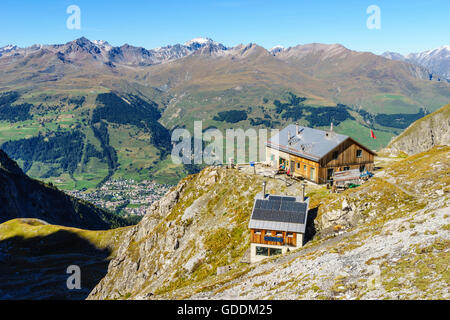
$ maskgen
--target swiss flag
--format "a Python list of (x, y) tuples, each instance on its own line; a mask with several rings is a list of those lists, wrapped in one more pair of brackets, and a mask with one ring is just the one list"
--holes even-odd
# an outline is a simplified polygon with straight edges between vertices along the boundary
[(376, 139), (376, 137), (372, 129), (371, 128), (370, 135), (371, 133), (371, 138)]

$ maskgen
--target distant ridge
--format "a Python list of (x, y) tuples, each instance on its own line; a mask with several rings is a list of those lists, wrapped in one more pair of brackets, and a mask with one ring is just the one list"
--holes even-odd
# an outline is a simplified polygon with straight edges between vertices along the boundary
[(386, 52), (381, 55), (392, 60), (397, 60), (411, 63), (419, 65), (424, 67), (430, 70), (431, 72), (441, 76), (449, 81), (450, 81), (450, 45), (443, 45), (441, 47), (417, 53), (412, 53), (405, 55), (399, 53), (391, 52)]

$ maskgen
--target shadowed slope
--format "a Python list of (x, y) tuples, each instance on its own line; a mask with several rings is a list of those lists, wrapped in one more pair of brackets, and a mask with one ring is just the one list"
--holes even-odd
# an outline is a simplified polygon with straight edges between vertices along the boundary
[(36, 218), (41, 219), (53, 224), (97, 230), (127, 225), (124, 220), (97, 207), (89, 203), (81, 201), (69, 196), (63, 192), (52, 186), (30, 178), (23, 173), (14, 161), (13, 161), (0, 149), (0, 223), (15, 218)]
[[(84, 299), (98, 282), (106, 273), (109, 260), (113, 254), (114, 243), (119, 240), (125, 229), (117, 229), (106, 231), (87, 231), (78, 229), (49, 225), (42, 221), (34, 219), (15, 219), (0, 225), (0, 299)], [(81, 289), (68, 290), (66, 283), (67, 279), (71, 274), (65, 273), (69, 265), (76, 265), (80, 267), (81, 273)]]

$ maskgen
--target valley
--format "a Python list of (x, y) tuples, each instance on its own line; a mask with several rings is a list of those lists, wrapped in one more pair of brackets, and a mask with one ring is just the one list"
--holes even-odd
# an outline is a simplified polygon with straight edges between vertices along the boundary
[[(430, 79), (426, 68), (401, 61), (394, 61), (366, 52), (356, 52), (339, 45), (309, 44), (269, 51), (253, 43), (228, 47), (210, 39), (197, 39), (181, 44), (154, 49), (145, 49), (127, 45), (115, 47), (104, 41), (90, 41), (84, 37), (61, 45), (38, 45), (27, 48), (11, 47), (2, 51), (0, 58), (0, 146), (31, 176), (52, 183), (65, 190), (94, 190), (110, 179), (151, 180), (160, 184), (174, 184), (188, 174), (197, 172), (201, 167), (173, 165), (169, 157), (171, 148), (170, 135), (173, 129), (183, 127), (191, 131), (195, 120), (203, 120), (203, 128), (244, 128), (281, 128), (293, 122), (321, 129), (328, 128), (332, 121), (336, 132), (351, 136), (374, 150), (384, 148), (393, 137), (399, 134), (411, 123), (447, 103), (450, 98), (450, 84)], [(377, 140), (370, 138), (370, 129), (376, 132)], [(41, 152), (47, 144), (54, 152)]]
[[(450, 162), (449, 133), (450, 83), (417, 60), (350, 50), (339, 44), (314, 43), (268, 50), (254, 43), (227, 46), (208, 38), (197, 38), (185, 43), (150, 49), (129, 45), (113, 46), (105, 41), (92, 41), (84, 37), (62, 44), (0, 47), (0, 299), (409, 299), (449, 299), (448, 286)], [(312, 142), (325, 149), (340, 133), (358, 142), (352, 155), (359, 162), (363, 151), (372, 154), (373, 178), (334, 194), (330, 186), (313, 184), (315, 170), (291, 161), (292, 169), (311, 174), (306, 178), (285, 176), (278, 157), (270, 169), (269, 159), (260, 159), (257, 164), (175, 164), (171, 158), (173, 130), (183, 128), (193, 132), (194, 121), (202, 121), (202, 129), (282, 129), (297, 123), (295, 137), (306, 140), (298, 126), (323, 130), (323, 139)], [(305, 182), (309, 208), (305, 224), (305, 246), (257, 263), (250, 263), (251, 232), (248, 225), (256, 197), (261, 196), (263, 181), (270, 195), (299, 196)], [(81, 266), (84, 286), (80, 291), (67, 291), (65, 268), (73, 264)], [(346, 159), (342, 172), (359, 165), (359, 175), (366, 167)], [(291, 131), (287, 132), (287, 146), (291, 146)], [(442, 63), (428, 63), (433, 66), (442, 70)], [(334, 147), (326, 152), (334, 158)]]

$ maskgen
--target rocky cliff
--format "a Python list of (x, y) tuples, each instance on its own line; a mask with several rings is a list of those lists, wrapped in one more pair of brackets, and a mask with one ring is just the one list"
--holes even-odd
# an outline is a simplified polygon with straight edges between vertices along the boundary
[[(141, 298), (149, 298), (162, 295), (177, 288), (197, 284), (213, 277), (222, 272), (239, 273), (248, 268), (247, 259), (247, 251), (249, 247), (249, 231), (247, 227), (255, 195), (262, 190), (261, 185), (264, 177), (243, 173), (237, 170), (210, 166), (197, 175), (190, 176), (182, 181), (163, 198), (153, 205), (140, 223), (128, 231), (115, 259), (111, 261), (107, 275), (91, 293), (90, 299)], [(291, 195), (300, 194), (300, 183), (287, 186), (283, 180), (269, 179), (266, 191), (274, 193), (283, 192)]]
[(375, 178), (359, 187), (340, 194), (330, 194), (325, 187), (308, 186), (307, 192), (311, 203), (310, 220), (315, 218), (313, 232), (310, 223), (308, 234), (314, 236), (302, 249), (252, 265), (246, 263), (246, 252), (249, 247), (249, 234), (247, 227), (254, 196), (259, 192), (262, 179), (268, 180), (268, 192), (281, 194), (300, 194), (300, 184), (294, 183), (288, 186), (280, 180), (245, 174), (236, 170), (221, 168), (207, 168), (199, 174), (185, 179), (164, 198), (154, 205), (140, 223), (128, 231), (116, 257), (110, 263), (107, 274), (91, 293), (88, 299), (180, 299), (184, 298), (203, 299), (325, 299), (346, 298), (376, 299), (449, 298), (448, 252), (450, 247), (449, 222), (449, 169), (450, 147), (438, 147), (405, 159), (396, 160), (378, 172)]
[(122, 226), (126, 224), (122, 219), (111, 214), (86, 202), (81, 201), (71, 197), (54, 187), (30, 178), (22, 172), (17, 163), (12, 160), (0, 149), (0, 223), (17, 218), (34, 218), (41, 219), (51, 224), (95, 230), (109, 229), (112, 227)]
[(447, 105), (421, 119), (417, 120), (412, 124), (400, 135), (392, 140), (387, 147), (387, 151), (391, 153), (397, 154), (401, 152), (411, 155), (428, 150), (433, 147), (439, 145), (450, 145), (450, 104)]

